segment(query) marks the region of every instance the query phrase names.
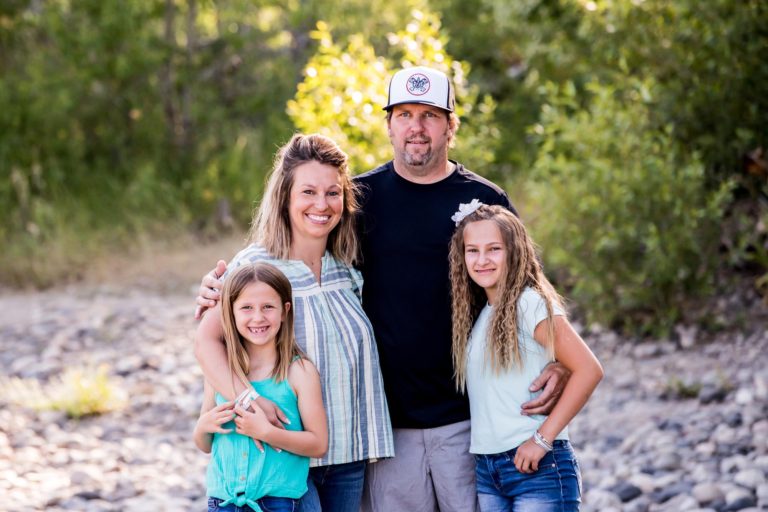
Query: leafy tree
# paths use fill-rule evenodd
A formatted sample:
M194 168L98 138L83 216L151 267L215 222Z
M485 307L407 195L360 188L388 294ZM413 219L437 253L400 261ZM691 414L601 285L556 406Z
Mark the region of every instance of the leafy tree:
M588 109L577 106L575 86L551 87L550 100L543 108L541 122L532 129L541 142L539 156L533 167L534 179L529 189L539 208L535 217L529 219L537 240L544 246L544 257L549 267L567 270L566 282L571 284L573 297L586 307L591 319L642 331L665 331L684 316L684 299L697 296L714 282L712 269L716 261L721 208L731 188L726 184L713 191L706 186L705 167L699 156L679 153L671 135L671 126L657 128L651 120L656 104L656 85L650 80L623 90L595 83L587 84L586 90L592 95Z

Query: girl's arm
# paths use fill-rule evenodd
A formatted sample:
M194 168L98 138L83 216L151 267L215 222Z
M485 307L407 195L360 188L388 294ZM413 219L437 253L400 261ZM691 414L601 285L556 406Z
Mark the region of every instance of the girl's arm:
M239 415L235 420L237 427L237 432L268 443L274 448L279 448L298 455L320 458L326 453L328 446L328 430L326 414L323 403L319 373L313 364L307 360L297 360L291 364L289 370L288 381L298 397L298 407L304 430L300 431L293 431L277 428L266 421L261 411L248 412L236 407L235 412Z
M231 432L231 429L225 429L220 426L233 418L232 402L227 402L218 406L215 403L215 395L212 386L205 380L204 387L204 395L200 415L195 427L193 434L193 438L196 445L199 449L205 453L210 453L211 450L213 433L220 433L225 434Z
M539 432L550 444L582 408L604 375L602 367L590 349L564 316L553 317L554 329L554 350L556 359L564 365L572 373L559 400L550 414L539 429ZM518 450L515 457L515 464L521 472L531 472L538 470L538 462L546 452L531 440L527 440ZM539 323L534 332L534 337L539 344L546 345L548 338L548 320Z

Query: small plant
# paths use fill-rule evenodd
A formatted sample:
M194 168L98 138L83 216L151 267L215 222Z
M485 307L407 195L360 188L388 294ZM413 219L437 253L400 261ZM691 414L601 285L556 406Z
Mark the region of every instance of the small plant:
M96 367L68 368L62 373L43 386L37 379L27 379L13 378L0 381L0 390L7 401L37 410L54 410L64 412L68 417L77 419L86 416L100 414L116 410L123 406L125 402L124 394L117 384L109 377L107 365L100 365Z
M672 377L668 381L665 386L663 395L667 396L685 399L697 398L702 388L702 384L696 381L688 382L676 377Z

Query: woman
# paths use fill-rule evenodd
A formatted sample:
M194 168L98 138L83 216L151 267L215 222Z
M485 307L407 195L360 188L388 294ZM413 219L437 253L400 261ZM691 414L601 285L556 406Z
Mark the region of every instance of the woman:
M324 457L312 460L307 494L302 498L300 510L357 511L360 505L366 461L394 455L392 434L372 328L360 304L362 277L352 266L358 254L353 218L357 207L347 164L347 155L331 140L323 136L297 134L279 150L262 202L255 215L249 236L250 245L238 253L227 268L232 269L243 263L261 261L273 264L287 276L293 288L296 340L320 371L324 401L329 423L329 449ZM232 399L243 390L243 385L234 378L228 368L218 311L203 317L195 343L195 353L207 380L227 399ZM275 408L262 397L255 401L269 416ZM221 288L220 281L205 280L205 284Z

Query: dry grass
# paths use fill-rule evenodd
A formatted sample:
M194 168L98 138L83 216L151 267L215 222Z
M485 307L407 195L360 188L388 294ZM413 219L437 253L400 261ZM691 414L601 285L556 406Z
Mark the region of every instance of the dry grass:
M218 259L229 260L244 244L245 235L239 232L223 236L217 240L203 239L184 233L165 238L135 240L130 248L101 246L94 248L83 248L79 259L65 258L53 253L43 262L39 255L36 262L33 257L27 261L14 260L17 270L26 268L26 278L5 275L0 272L0 292L24 292L32 293L41 288L60 288L74 284L86 289L94 287L125 288L137 288L164 293L186 293L199 282L202 275L213 267Z
M198 283L203 274L213 268L219 259L227 261L244 245L245 234L237 233L212 241L202 241L191 236L183 236L171 241L162 241L146 242L133 250L131 254L107 253L97 259L82 280L85 285L104 285L134 287L162 292L185 292Z

